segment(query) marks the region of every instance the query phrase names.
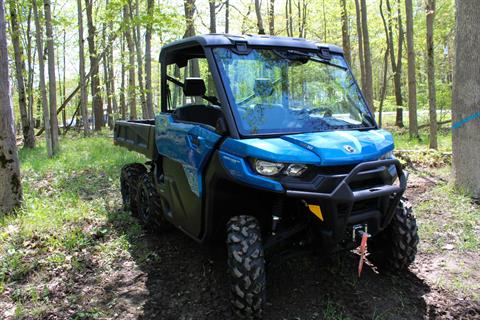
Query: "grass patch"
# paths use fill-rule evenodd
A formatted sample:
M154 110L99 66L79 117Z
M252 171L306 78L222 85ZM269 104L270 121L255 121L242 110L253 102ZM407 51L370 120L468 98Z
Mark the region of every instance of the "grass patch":
M18 318L29 316L39 317L50 309L61 314L63 307L66 312L74 307L64 304L64 298L59 296L57 302L54 295L49 299L47 285L54 283L58 277L65 285L79 280L82 273L98 260L108 260L108 255L113 252L117 255L128 249L126 238L138 236L141 229L133 218L127 217L127 213L119 213L119 179L120 169L125 163L146 161L143 156L114 146L110 137L102 134L86 138L76 136L60 139L61 152L51 160L47 157L43 141L33 150L20 149L20 156L24 198L23 207L14 215L0 217L0 294L6 291L10 301L3 301L15 305L11 310L4 310L11 316ZM96 318L105 316L104 312L93 306L89 309L79 310L64 317L79 319ZM4 316L3 309L0 313L0 319ZM0 306L3 300L0 295Z

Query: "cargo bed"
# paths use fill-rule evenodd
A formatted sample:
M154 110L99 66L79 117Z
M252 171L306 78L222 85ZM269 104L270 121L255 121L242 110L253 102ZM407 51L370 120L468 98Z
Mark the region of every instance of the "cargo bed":
M155 134L155 119L149 119L147 120L140 120L118 121L115 122L114 133L114 144L127 148L129 150L141 153L148 157L149 159L153 159L156 153Z

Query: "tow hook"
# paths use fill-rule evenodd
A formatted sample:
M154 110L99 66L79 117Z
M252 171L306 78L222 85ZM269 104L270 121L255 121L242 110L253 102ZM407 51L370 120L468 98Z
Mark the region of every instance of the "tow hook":
M358 226L354 226L354 237L357 236L362 239L359 247L358 250L360 257L360 258L358 266L358 276L360 279L363 268L363 265L366 259L367 249L367 241L370 236L371 236L367 231L367 226L357 225Z

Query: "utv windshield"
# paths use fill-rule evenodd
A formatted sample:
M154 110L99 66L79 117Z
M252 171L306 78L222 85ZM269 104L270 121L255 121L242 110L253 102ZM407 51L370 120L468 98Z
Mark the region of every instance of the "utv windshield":
M315 52L281 49L269 50L255 49L245 54L238 54L228 48L215 48L214 52L224 82L233 97L232 106L240 133L244 135L261 134L282 134L369 128L375 125L370 112L350 71L343 57L335 54L325 57Z

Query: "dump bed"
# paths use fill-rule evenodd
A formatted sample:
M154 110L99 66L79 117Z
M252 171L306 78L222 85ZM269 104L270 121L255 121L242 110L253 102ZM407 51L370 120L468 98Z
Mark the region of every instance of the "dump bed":
M141 153L153 160L156 154L155 135L155 122L152 118L151 120L140 120L118 121L115 122L114 133L114 144L124 147L132 151Z

